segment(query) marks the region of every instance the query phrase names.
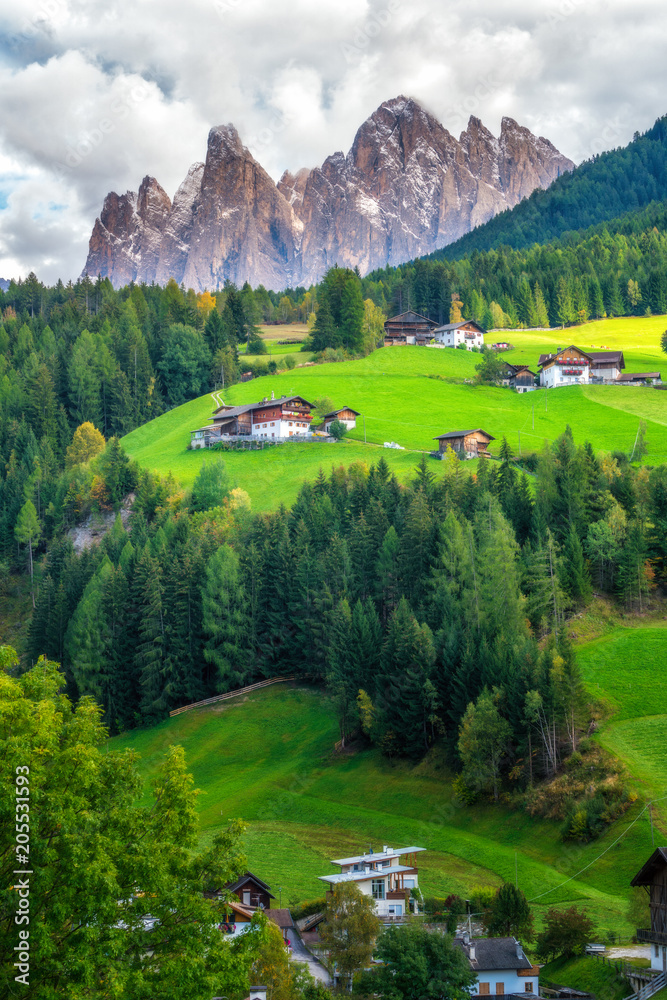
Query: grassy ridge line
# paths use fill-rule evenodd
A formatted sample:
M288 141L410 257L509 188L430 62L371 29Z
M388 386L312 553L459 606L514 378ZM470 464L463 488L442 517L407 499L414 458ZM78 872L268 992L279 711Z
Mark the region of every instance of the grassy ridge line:
M262 870L270 883L284 886L294 896L313 899L322 891L316 877L330 870L330 859L368 844L418 842L429 849L423 860L424 884L429 893L469 892L472 886L514 879L517 851L519 885L531 896L553 889L592 860L629 825L639 806L597 844L571 848L559 842L558 827L503 806L464 808L453 802L448 772L404 765L391 766L373 749L347 758L331 759L330 752L338 732L322 695L309 689L268 689L253 694L247 700L188 712L149 730L135 732L110 741L117 749L134 746L142 756L142 771L149 778L169 744L182 743L197 786L206 792L198 804L205 839L210 838L226 816L241 815L251 823L248 844L250 865ZM569 900L586 904L601 922L627 933L623 915L626 887L637 866L637 858L649 852L650 836L646 823L639 821L622 842L582 876L540 900L541 908Z

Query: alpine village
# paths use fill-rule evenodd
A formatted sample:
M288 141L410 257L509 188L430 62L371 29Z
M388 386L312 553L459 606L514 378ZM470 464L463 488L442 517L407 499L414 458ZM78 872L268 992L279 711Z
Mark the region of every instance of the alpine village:
M105 7L52 3L9 17L0 154L0 549L0 952L0 996L33 1000L466 1000L529 996L546 1000L667 1000L667 380L667 116L660 118L661 20L624 0L611 4L496 5L284 5L221 3L154 10L117 0Z

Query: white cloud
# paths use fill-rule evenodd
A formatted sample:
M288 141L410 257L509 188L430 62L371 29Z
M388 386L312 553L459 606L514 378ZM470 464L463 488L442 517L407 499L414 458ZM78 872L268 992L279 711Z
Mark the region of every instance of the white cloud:
M203 158L210 126L232 121L265 168L277 179L283 170L315 165L337 149L348 150L359 124L384 100L403 92L421 101L458 135L472 112L497 134L502 115L509 115L547 137L574 160L628 141L634 131L648 127L663 111L667 69L663 56L667 32L659 0L557 0L535 4L532 0L347 0L178 0L34 0L2 14L5 46L0 77L0 276L24 275L32 268L46 281L77 276L85 260L88 236L108 190L136 189L145 174L153 174L172 196L191 163Z

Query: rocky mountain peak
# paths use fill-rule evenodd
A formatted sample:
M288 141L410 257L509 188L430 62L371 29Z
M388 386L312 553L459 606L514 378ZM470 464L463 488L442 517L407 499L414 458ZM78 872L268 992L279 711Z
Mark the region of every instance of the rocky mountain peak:
M381 104L358 129L349 153L334 152L319 167L284 173L277 185L248 151L232 123L210 129L205 163L194 164L171 201L155 178L145 176L137 193L109 194L91 235L86 272L109 276L116 286L134 280L166 282L171 277L197 290L220 288L227 279L276 289L318 281L333 262L367 271L424 255L456 239L574 166L550 144L509 118L503 118L498 139L473 115L458 140L429 112L411 97L400 95Z

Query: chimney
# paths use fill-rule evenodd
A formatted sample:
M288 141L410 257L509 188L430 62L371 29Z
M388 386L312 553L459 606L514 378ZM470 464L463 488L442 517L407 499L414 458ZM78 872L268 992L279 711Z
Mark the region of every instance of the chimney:
M271 400L273 401L275 399L275 395L273 389L271 392Z
M474 962L476 959L476 950L474 944L471 943L468 950L469 961Z
M517 941L515 941L516 947L516 953L517 959L522 960L525 958L523 951L521 944Z
M249 990L248 1000L266 1000L267 996L267 986L251 986Z
M388 847L387 845L383 845L382 851L385 855L388 851Z

